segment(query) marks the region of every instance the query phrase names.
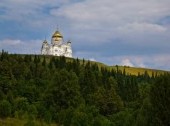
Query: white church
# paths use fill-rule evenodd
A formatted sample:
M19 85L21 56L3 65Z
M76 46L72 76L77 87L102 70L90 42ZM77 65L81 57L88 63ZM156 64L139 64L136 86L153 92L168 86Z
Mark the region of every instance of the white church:
M47 40L44 40L43 44L42 42L41 54L44 55L50 55L59 56L72 57L72 53L71 42L69 41L65 43L64 42L62 34L57 30L52 36L51 40L51 44L48 43Z

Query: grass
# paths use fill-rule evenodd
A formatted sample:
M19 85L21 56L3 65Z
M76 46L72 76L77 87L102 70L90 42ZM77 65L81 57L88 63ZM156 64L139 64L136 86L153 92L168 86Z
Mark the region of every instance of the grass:
M109 66L99 62L91 61L90 60L91 64L97 64L99 68L104 67L107 69L111 70L114 69L112 70L117 70L118 67L118 71L119 70L123 72L125 69L126 74L134 75L143 74L146 72L147 72L149 76L152 76L152 74L157 75L155 74L159 75L164 74L170 72L170 71L160 70L155 69L143 68L136 67L124 66L119 66L117 65L113 66ZM85 63L87 63L87 60L85 60ZM83 60L80 60L81 63ZM71 61L70 58L69 61Z
M152 74L156 75L154 74L161 75L159 74L169 73L170 71L159 70L155 69L143 68L136 67L122 66L118 66L118 70L119 70L123 72L125 68L126 74L136 75L141 74L145 74L143 73L147 72L149 76L152 76ZM99 62L94 61L90 61L92 65L93 64L97 64L99 68L104 67L107 69L111 70L114 69L112 70L117 70L117 67L115 66L109 66ZM44 56L46 57L46 60L48 63L53 56ZM73 60L73 58L66 58L67 63L68 62L72 62ZM44 55L39 55L41 58L40 57L41 61L43 61L43 59ZM20 54L23 58L25 55L29 55L28 54L22 55L24 54ZM84 62L83 61L82 59L78 59L80 60L80 63ZM89 62L87 61L89 60L85 60L85 63ZM56 56L54 57L58 58L60 57ZM34 58L34 55L31 56Z
M23 120L15 118L8 118L4 119L0 119L0 126L28 126L29 123L29 126L31 125L32 126L32 125L35 126L59 126L56 124L48 124L44 122L37 120L33 121Z
M141 74L145 74L143 73L147 72L149 76L152 76L152 74L156 75L157 74L158 75L166 73L167 71L153 69L145 68L132 67L124 66L118 66L118 70L121 70L123 72L125 68L126 74L136 75ZM111 70L112 69L116 69L116 66L109 66Z

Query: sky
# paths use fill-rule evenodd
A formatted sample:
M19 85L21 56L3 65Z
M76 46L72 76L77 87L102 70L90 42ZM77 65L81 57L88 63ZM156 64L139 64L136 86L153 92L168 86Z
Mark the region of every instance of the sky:
M59 28L59 30L64 37L64 41L71 40L72 43L73 55L76 58L84 59L101 62L108 65L123 65L137 67L143 67L157 69L161 69L170 71L170 0L1 0L0 5L0 50L4 49L10 53L29 54L40 54L40 52L43 40L46 39L50 43L52 34Z

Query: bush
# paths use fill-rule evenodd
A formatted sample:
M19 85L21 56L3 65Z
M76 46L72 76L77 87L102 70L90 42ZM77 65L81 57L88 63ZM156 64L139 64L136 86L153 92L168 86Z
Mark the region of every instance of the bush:
M11 105L8 101L4 100L0 102L0 116L1 118L5 118L11 115Z

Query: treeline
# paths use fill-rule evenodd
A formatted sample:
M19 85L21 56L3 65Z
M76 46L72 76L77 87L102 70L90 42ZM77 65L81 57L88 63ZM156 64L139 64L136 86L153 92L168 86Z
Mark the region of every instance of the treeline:
M4 118L9 117L13 118L26 119L33 125L34 120L40 120L49 123L54 122L60 125L69 126L137 126L166 126L170 125L170 74L160 75L154 75L150 76L146 73L138 76L131 75L127 75L125 70L120 72L117 65L117 70L109 70L103 67L99 68L98 65L89 61L81 61L78 59L73 59L69 61L64 57L51 57L34 55L21 55L9 54L3 51L0 55L0 118Z

